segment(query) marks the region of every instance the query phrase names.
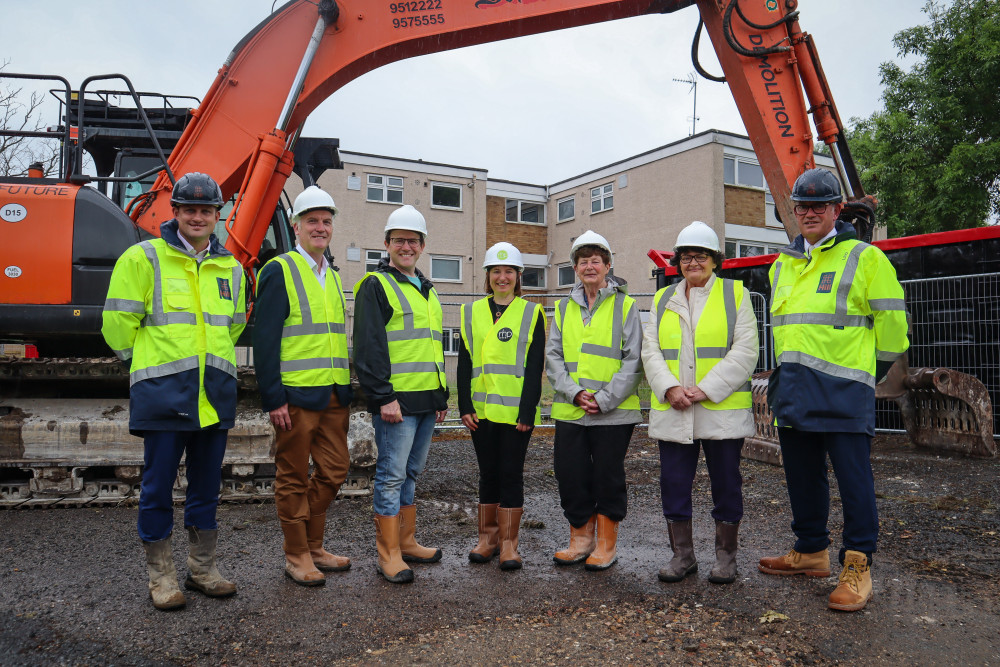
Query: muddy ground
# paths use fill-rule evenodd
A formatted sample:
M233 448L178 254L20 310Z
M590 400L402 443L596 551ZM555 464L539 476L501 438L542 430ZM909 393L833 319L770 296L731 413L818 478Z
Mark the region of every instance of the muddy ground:
M629 513L621 528L618 565L602 573L554 566L550 557L568 538L551 469L551 444L545 435L534 438L526 468L526 508L520 542L525 569L503 574L493 565L470 565L465 554L474 543L477 469L469 440L435 441L418 492L420 540L445 550L441 564L416 566L416 583L406 586L390 585L377 576L370 499L342 500L333 507L327 530L327 548L354 558L350 572L330 575L324 589L299 588L282 577L281 535L272 503L221 506L220 567L240 586L237 597L218 601L190 594L187 610L169 613L154 611L148 600L134 507L9 511L0 514L0 665L98 664L543 664L759 664L1000 665L1000 586L995 579L1000 561L1000 463L918 452L896 438L879 438L873 457L883 532L874 568L875 597L864 612L849 614L828 611L825 600L837 579L772 578L756 571L758 557L785 552L792 544L781 468L744 461L746 512L740 541L739 578L733 585L712 585L705 580L713 559L708 480L703 464L696 482L695 537L701 572L679 584L660 584L655 574L669 556L659 501L657 446L637 434L628 455ZM187 542L178 520L174 556L183 578ZM837 500L830 526L839 549L840 514Z

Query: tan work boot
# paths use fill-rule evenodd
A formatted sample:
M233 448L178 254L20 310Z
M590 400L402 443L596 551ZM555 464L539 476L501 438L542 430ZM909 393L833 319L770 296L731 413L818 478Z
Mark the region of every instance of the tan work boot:
M305 522L295 522L293 523L282 523L281 526L284 536L283 548L286 562L284 572L285 577L299 585L308 587L321 586L325 584L325 576L316 567L309 552Z
M319 570L325 572L338 572L350 570L351 562L349 558L328 553L323 547L323 542L326 517L325 513L310 516L306 524L306 532L309 552L315 567Z
M379 572L386 580L392 583L408 583L414 581L414 573L405 563L402 558L399 546L400 518L399 514L392 516L376 515L374 519L376 530L376 539L378 556L376 565Z
M597 515L593 515L583 526L579 527L570 526L570 542L568 547L554 554L554 562L558 565L566 566L582 562L593 552L596 547L595 531Z
M831 574L828 550L811 553L800 553L793 549L785 556L760 558L758 567L761 572L769 574L782 575L791 575L802 574L815 577L827 577Z
M848 549L845 554L844 567L839 579L838 585L829 597L828 607L831 609L851 612L863 609L872 596L872 582L868 560L865 554Z
M605 570L617 562L617 552L616 547L619 523L603 515L597 514L597 547L585 561L585 570Z
M504 570L520 569L522 565L522 560L518 552L519 527L524 508L499 508L498 513L499 535L501 545L499 569Z
M474 563L486 563L500 553L499 528L497 515L500 504L478 504L478 529L479 541L475 548L469 552L469 560Z
M414 504L400 507L399 538L399 547L403 561L418 563L434 563L440 561L442 557L442 550L435 548L423 547L416 542L415 537L416 509Z
M189 555L187 561L189 572L185 580L185 588L198 591L208 596L217 598L228 597L235 594L237 590L236 585L222 577L216 566L216 551L218 534L218 530L200 530L194 527L188 527L189 541Z
M668 536L670 545L673 552L673 556L666 566L658 572L658 579L666 583L674 583L679 582L689 575L697 572L698 568L693 547L692 523L690 519L683 521L668 521Z
M145 551L149 580L148 586L153 605L157 609L167 611L183 608L186 604L186 600L178 585L176 570L173 561L170 536L157 542L142 542Z

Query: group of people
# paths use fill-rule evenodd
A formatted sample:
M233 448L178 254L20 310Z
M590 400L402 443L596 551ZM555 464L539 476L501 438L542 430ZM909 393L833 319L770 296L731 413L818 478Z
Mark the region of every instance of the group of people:
M543 369L553 389L554 469L570 542L553 556L555 564L602 571L616 563L618 529L628 510L624 458L636 424L642 421L638 387L644 375L650 386L649 434L659 442L661 501L673 556L657 576L663 582L678 582L698 570L693 541L691 492L701 450L711 479L716 558L708 579L726 584L737 579L736 555L743 504L740 458L743 440L754 432L750 378L758 360L758 328L748 291L740 281L718 276L724 255L714 230L697 220L679 232L671 260L683 279L656 292L646 326L624 280L614 274L611 246L602 235L588 230L575 239L569 254L578 281L567 296L556 301L547 335L543 307L521 297L522 256L515 246L503 241L488 249L483 263L485 297L462 307L457 382L459 413L472 438L479 469L478 542L467 556L473 564L498 560L501 571L522 568L517 539L524 507L523 470L531 433L539 422ZM832 462L844 507L842 571L828 607L851 612L865 607L872 594L870 569L879 527L869 455L874 428L874 386L907 347L904 295L890 263L877 248L857 240L853 227L840 219L842 194L832 173L815 168L798 177L791 196L800 233L771 266L771 317L777 365L770 378L767 397L778 427L796 541L787 555L759 559L761 573L830 576L827 458ZM175 218L162 224L160 237L128 249L116 265L105 309L104 336L120 358L131 364L131 431L145 438L145 459L138 521L154 607L171 610L185 605L172 559L172 488L181 455L186 451L188 484L184 520L191 539L185 587L219 598L236 592L215 566L216 508L227 429L234 425L235 363L233 345L246 323L246 286L240 264L211 236L223 197L208 175L193 173L178 179L171 201ZM322 586L327 572L347 571L352 561L324 550L326 512L348 472L347 429L351 392L343 286L325 256L338 210L329 194L312 185L296 198L291 212L297 247L265 264L258 274L253 342L262 403L275 429L275 503L284 537L285 575L300 586ZM443 551L416 542L415 484L426 462L435 423L444 421L449 401L442 344L442 307L432 283L415 267L428 239L426 219L409 204L394 210L385 226L386 257L354 286L353 362L374 426L378 451L373 499L378 571L388 582L413 582L412 563L437 563Z

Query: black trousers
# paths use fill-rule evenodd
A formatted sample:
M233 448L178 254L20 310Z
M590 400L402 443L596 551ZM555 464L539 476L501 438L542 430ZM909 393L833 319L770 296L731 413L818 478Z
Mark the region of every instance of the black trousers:
M625 455L634 429L634 424L583 426L569 422L556 421L554 448L554 470L558 485L564 515L573 527L582 527L593 514L602 514L615 522L625 518L627 510L627 494L624 464Z
M498 423L480 419L476 430L471 433L480 472L479 493L481 504L492 504L499 503L502 508L520 508L524 505L523 484L523 471L527 448L532 431L518 431L514 425Z

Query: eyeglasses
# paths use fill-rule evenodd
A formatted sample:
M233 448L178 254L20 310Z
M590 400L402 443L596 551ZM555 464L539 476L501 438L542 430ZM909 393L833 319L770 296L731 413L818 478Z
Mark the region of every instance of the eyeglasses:
M687 265L695 262L702 265L710 259L710 255L703 253L688 255L682 255L679 259L679 264Z
M421 238L405 238L393 237L388 240L396 247L401 248L407 245L414 248L418 248L421 244Z
M806 215L810 210L817 215L825 213L830 204L828 201L823 203L801 204L796 204L793 210L796 215Z

